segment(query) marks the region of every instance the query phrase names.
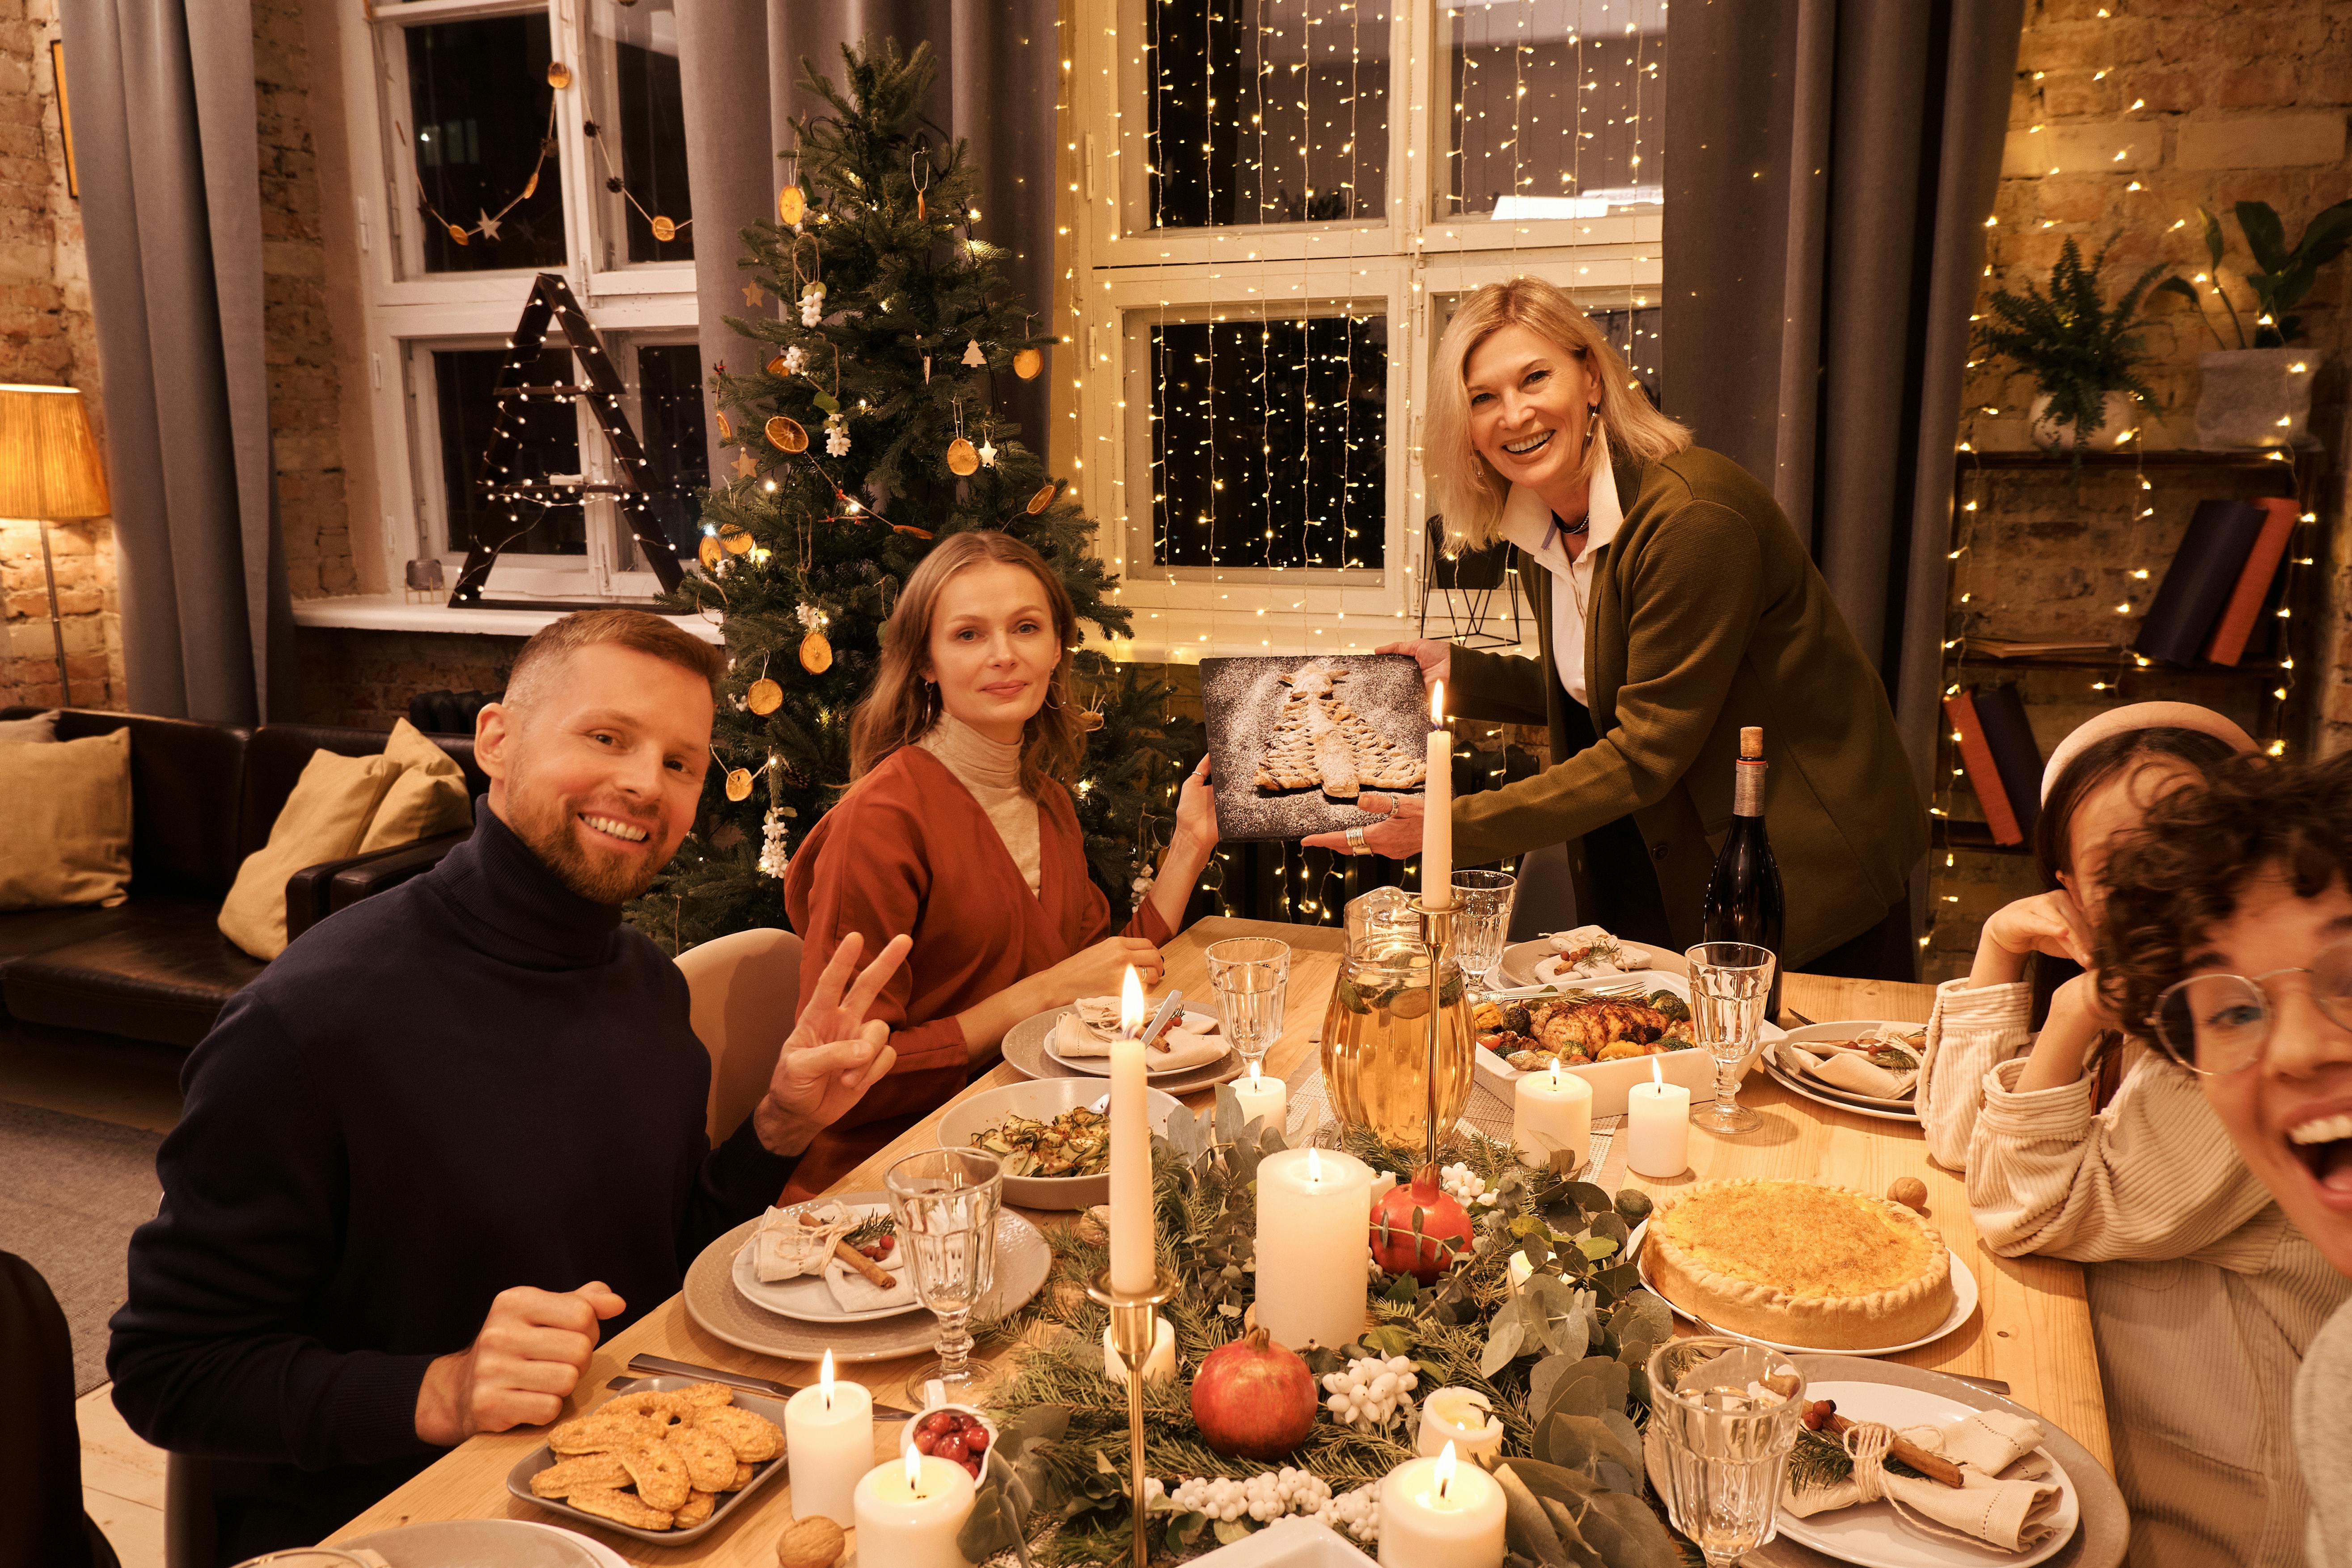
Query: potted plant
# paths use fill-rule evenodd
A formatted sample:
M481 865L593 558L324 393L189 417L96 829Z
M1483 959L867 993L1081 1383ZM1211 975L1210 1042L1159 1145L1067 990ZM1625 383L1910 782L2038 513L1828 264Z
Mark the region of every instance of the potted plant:
M2319 271L2352 244L2352 198L2314 216L2291 250L2277 213L2264 202L2239 202L2233 209L2250 253L2262 271L2245 273L2242 279L2254 297L2252 340L2249 342L2245 321L2219 283L2224 237L2219 219L2200 208L2211 271L2191 280L2169 277L2157 289L2188 298L2215 338L2217 350L2200 355L2201 385L2195 419L2199 445L2209 449L2291 446L2304 437L2316 356L2294 346L2303 336L2303 322L2291 310L2308 293ZM2206 282L2232 325L2236 346L2221 337L2198 284Z
M2144 292L2163 266L2150 267L2111 308L2105 302L2098 280L2109 250L2105 247L2085 265L2074 239L2068 237L2052 270L2046 295L2029 281L2022 294L1998 289L1988 298L1988 320L1978 328L1978 342L1986 351L2007 358L2034 377L2039 391L2031 406L2032 439L2048 449L2076 451L2118 438L2131 427L2135 404L2153 407L2155 399L2137 371L2146 357L2134 330Z

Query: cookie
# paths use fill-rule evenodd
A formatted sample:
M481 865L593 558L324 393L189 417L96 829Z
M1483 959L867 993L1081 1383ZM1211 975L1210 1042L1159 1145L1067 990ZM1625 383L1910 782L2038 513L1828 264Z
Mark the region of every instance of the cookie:
M530 1477L530 1489L535 1496L554 1499L566 1498L572 1490L586 1488L614 1489L632 1484L626 1468L611 1453L595 1453L563 1458Z
M673 1511L653 1508L627 1493L608 1489L586 1488L573 1492L565 1500L570 1506L587 1513L634 1528L656 1531L671 1529L675 1516Z
M664 1442L656 1441L617 1451L617 1456L635 1482L639 1498L651 1508L672 1510L685 1503L692 1488L685 1457Z
M731 1481L738 1461L733 1450L720 1435L708 1427L682 1426L670 1429L665 1441L683 1458L692 1487L699 1491L715 1492L727 1487Z
M716 1498L710 1491L698 1489L691 1492L687 1502L674 1512L674 1526L681 1530L689 1529L704 1522L710 1518L715 1507Z
M782 1433L774 1424L751 1412L730 1406L705 1408L696 1415L694 1426L711 1431L727 1443L740 1461L758 1463L773 1458L782 1450Z
M547 1438L551 1450L562 1456L608 1452L659 1439L664 1425L634 1415L612 1415L602 1411L557 1425Z

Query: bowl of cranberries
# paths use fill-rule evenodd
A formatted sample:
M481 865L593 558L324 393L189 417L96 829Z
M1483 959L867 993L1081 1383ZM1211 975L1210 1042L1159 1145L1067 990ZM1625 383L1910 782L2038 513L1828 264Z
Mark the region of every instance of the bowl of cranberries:
M959 1404L929 1407L905 1426L901 1441L902 1452L910 1447L922 1455L944 1458L962 1466L976 1480L981 1478L997 1435L996 1426L974 1407Z

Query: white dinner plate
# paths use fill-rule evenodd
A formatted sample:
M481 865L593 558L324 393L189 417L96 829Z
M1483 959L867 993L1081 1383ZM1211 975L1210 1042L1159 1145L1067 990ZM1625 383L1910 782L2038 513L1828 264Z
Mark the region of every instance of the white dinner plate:
M1783 1511L1778 1521L1779 1535L1823 1554L1868 1568L2029 1568L2055 1555L2074 1537L2081 1518L2081 1498L2072 1479L2045 1445L2040 1449L2063 1493L2049 1537L2030 1551L2010 1553L1982 1543L1934 1537L1906 1521L1885 1500L1799 1519ZM1955 1424L1979 1408L1927 1390L1885 1384L1839 1381L1807 1384L1808 1398L1833 1400L1840 1414L1853 1419L1881 1422L1894 1427Z
M891 1318L921 1309L907 1266L892 1271L907 1292L906 1304L853 1312L842 1311L821 1276L803 1275L782 1281L763 1282L757 1276L752 1240L748 1236L732 1260L732 1279L739 1293L755 1307L802 1321L826 1323L858 1323ZM891 1213L887 1193L868 1191L817 1199L788 1206L783 1212L794 1215L804 1209L841 1203L862 1214Z
M1054 1060L1075 1071L1106 1077L1110 1073L1110 1058L1107 1056L1065 1056L1058 1047L1058 1021L1055 1032L1046 1037L1044 1046L1045 1053ZM1198 1035L1214 1033L1221 1027L1218 1020L1212 1016L1187 1011L1181 1015L1181 1026ZM1216 1066L1233 1054L1229 1044L1223 1058L1181 1068L1150 1068L1147 1051L1147 1077L1155 1079L1194 1072Z
M1958 1253L1947 1247L1955 1302L1946 1318L1928 1334L1906 1342L1870 1348L1827 1347L1784 1342L1719 1327L1706 1321L1676 1302L1655 1285L1651 1277L1649 1256L1645 1251L1637 1258L1643 1284L1665 1300L1675 1313L1710 1332L1732 1335L1793 1353L1833 1353L1862 1357L1887 1355L1921 1347L1948 1336L1965 1325L1976 1311L1979 1291L1974 1278Z
M1853 1093L1819 1081L1795 1068L1784 1066L1777 1055L1784 1043L1802 1043L1803 1038L1832 1038L1852 1037L1850 1033L1881 1026L1864 1020L1827 1026L1818 1025L1790 1032L1759 1051L1759 1063L1774 1081L1800 1097L1831 1108L1874 1118L1918 1124L1920 1120L1913 1100L1889 1100Z
M1559 956L1549 939L1540 938L1507 944L1498 962L1498 977L1508 985L1523 985L1544 983L1536 978L1537 966ZM1684 962L1679 955L1652 951L1640 945L1623 945L1622 953L1633 963L1678 970ZM1605 981L1618 976L1600 975L1583 977L1597 981Z

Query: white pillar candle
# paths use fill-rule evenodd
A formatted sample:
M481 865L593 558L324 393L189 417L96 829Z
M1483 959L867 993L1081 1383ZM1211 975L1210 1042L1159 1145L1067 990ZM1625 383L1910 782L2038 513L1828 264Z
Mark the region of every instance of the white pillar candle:
M1426 769L1421 884L1423 901L1434 908L1450 908L1454 900L1452 887L1451 780L1452 736L1444 726L1444 682L1433 685L1431 710L1433 728L1427 738Z
M1547 1072L1521 1074L1514 1091L1514 1139L1522 1163L1540 1167L1547 1164L1553 1151L1570 1150L1580 1166L1589 1155L1593 1098L1590 1082L1572 1071L1563 1071L1556 1061Z
M1387 1194L1400 1184L1400 1178L1394 1173L1387 1172L1375 1172L1369 1192L1368 1210L1376 1209Z
M791 1483L793 1511L803 1517L822 1515L846 1528L854 1523L853 1495L874 1458L874 1426L870 1393L856 1382L835 1382L831 1351L824 1355L819 1384L793 1394L786 1406L786 1443L791 1460Z
M878 1568L970 1568L957 1541L974 1504L975 1484L963 1466L908 1448L902 1458L872 1468L856 1484L855 1497L857 1562ZM793 1499L796 1512L806 1513L798 1508L798 1485L795 1479Z
M1332 1348L1355 1341L1366 1325L1371 1170L1349 1154L1309 1147L1268 1154L1257 1166L1256 1321L1276 1342L1297 1350L1311 1342Z
M1146 1020L1141 983L1133 966L1128 967L1123 985L1120 1030L1111 1047L1109 1189L1110 1223L1108 1271L1113 1290L1136 1295L1150 1292L1156 1284L1155 1226L1144 1050L1139 1036Z
M1433 1393L1423 1403L1416 1452L1424 1457L1437 1458L1450 1442L1460 1456L1473 1460L1500 1454L1505 1429L1485 1395L1468 1388L1446 1387Z
M1535 1268L1524 1251L1514 1251L1507 1262L1507 1279L1508 1290L1515 1295L1532 1277Z
M1260 1120L1270 1128L1282 1131L1286 1105L1286 1084L1279 1079L1263 1076L1260 1063L1252 1060L1244 1076L1233 1081L1232 1087L1240 1103L1244 1123L1253 1119Z
M1176 1371L1176 1350L1172 1327L1166 1318L1154 1316L1155 1334L1152 1348L1144 1361L1144 1381L1147 1387L1172 1381ZM1106 1377L1116 1386L1125 1387L1128 1374L1125 1362L1114 1346L1111 1331L1108 1326L1102 1335Z
M1634 1085L1629 1092L1627 1127L1629 1139L1627 1166L1635 1174L1657 1179L1680 1175L1687 1167L1690 1091L1683 1086L1664 1082L1658 1059L1652 1058L1654 1082Z
M1383 1480L1380 1496L1380 1534L1378 1562L1385 1568L1498 1568L1504 1559L1506 1505L1499 1482L1475 1465L1459 1462L1450 1442L1436 1458L1415 1458L1397 1468Z

